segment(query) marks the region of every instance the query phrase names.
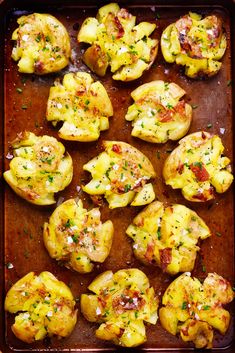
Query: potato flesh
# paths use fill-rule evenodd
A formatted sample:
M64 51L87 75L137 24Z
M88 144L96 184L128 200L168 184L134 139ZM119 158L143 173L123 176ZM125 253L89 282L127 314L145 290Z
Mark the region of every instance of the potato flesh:
M182 188L182 194L187 200L197 202L204 202L214 198L214 190L219 193L225 192L230 186L233 180L233 176L231 172L230 162L229 158L222 156L224 149L222 142L219 136L210 134L206 132L201 131L189 135L180 140L179 144L168 157L164 163L163 174L166 184L169 185L174 189Z
M165 143L168 139L173 140L179 139L185 135L189 129L192 117L192 107L183 100L179 100L184 96L185 91L176 84L158 80L140 86L131 93L134 103L128 109L125 119L132 122L132 135L146 141L154 143Z
M19 72L26 73L35 73L40 75L59 71L68 65L71 52L69 35L63 24L54 17L48 14L43 14L35 13L27 16L22 16L17 20L19 27L13 32L12 37L13 40L17 41L15 46L12 51L12 58L16 61L18 61Z
M73 169L72 160L69 154L65 152L64 146L54 138L46 135L42 136L37 136L31 132L25 132L19 134L17 139L12 144L14 158L10 161L10 169L4 172L4 177L6 181L15 192L20 196L30 202L39 205L49 205L55 203L54 197L54 193L62 190L71 182L73 174Z
M215 273L209 273L203 284L196 278L190 277L190 273L184 273L173 281L166 290L163 296L162 301L163 306L159 312L160 321L163 327L169 332L174 335L180 333L181 338L186 342L190 341L194 342L196 348L212 348L213 334L213 328L218 329L223 335L227 331L230 320L230 313L223 308L223 304L231 302L234 298L234 293L229 282L222 277Z
M190 13L169 26L163 31L161 38L161 47L163 55L166 61L170 63L176 62L177 64L185 66L185 74L191 78L196 78L203 74L209 76L215 75L220 69L222 64L219 60L222 58L225 52L227 43L225 34L223 31L221 19L215 15L209 16L202 19L201 16L194 13Z
M127 228L126 233L134 240L133 249L136 257L146 264L153 264L160 267L169 274L174 275L180 272L189 271L193 270L197 252L199 249L197 243L199 239L205 239L211 235L210 231L203 220L193 211L183 205L175 204L166 208L161 202L155 201L149 205L135 217L132 224Z
M89 17L83 23L77 37L78 41L87 43L92 45L84 52L83 60L90 69L98 75L104 76L108 67L111 66L111 72L114 73L113 80L130 81L139 78L152 64L157 54L158 46L158 40L149 37L156 28L155 24L147 22L142 22L135 26L136 17L132 15L125 9L120 9L117 3L111 3L100 8L96 19Z
M63 282L59 281L49 272L42 272L38 277L32 272L30 272L11 287L6 296L5 303L5 310L14 313L20 312L15 318L15 322L12 326L12 330L19 339L27 343L32 343L35 341L44 339L47 336L67 337L73 330L77 320L77 310L75 310L75 302L72 294L70 290Z
M113 271L107 271L98 276L90 285L88 288L96 294L82 294L81 299L81 310L86 319L92 322L102 323L96 331L96 336L101 339L106 340L111 340L114 344L126 347L134 347L146 342L146 337L144 321L155 325L158 317L157 314L158 302L152 287L150 287L148 279L144 273L137 269L129 269L125 270L120 270L113 274Z
M108 118L113 115L113 110L111 102L107 93L103 85L98 81L94 82L91 76L87 73L81 72L76 73L70 73L65 75L62 83L55 81L55 85L50 88L50 92L47 104L47 111L46 115L48 121L52 121L52 125L56 125L59 121L63 121L63 125L59 131L59 136L66 140L72 140L84 142L94 141L98 139L101 131L109 129L109 122Z
M134 206L144 205L151 202L156 197L152 186L148 186L149 179L155 176L155 172L151 163L145 155L132 146L126 143L118 141L104 141L103 143L105 151L103 152L83 166L83 169L91 173L92 178L90 182L83 187L83 190L89 194L94 195L104 195L109 204L109 208L124 207L130 203Z
M113 231L113 225L111 221L101 222L100 217L100 212L98 208L94 208L88 211L84 208L81 200L77 201L73 199L70 199L58 206L51 216L48 223L44 223L44 231L43 233L45 245L51 257L64 262L66 266L71 268L81 273L87 273L92 271L93 267L93 261L98 262L104 262L110 251L112 243Z

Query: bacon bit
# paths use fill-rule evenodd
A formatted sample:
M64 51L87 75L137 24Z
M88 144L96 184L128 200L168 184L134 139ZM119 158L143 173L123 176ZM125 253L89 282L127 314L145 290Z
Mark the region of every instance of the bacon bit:
M103 199L101 195L89 195L91 199L94 204L94 205L99 206L103 206L104 204L104 203Z
M102 296L98 296L98 301L101 305L104 309L106 306L106 301Z
M124 29L120 21L116 15L114 18L114 22L116 26L118 32L116 38L119 39L123 37L125 33Z
M206 139L206 134L202 131L201 135L202 139Z
M209 174L203 164L202 163L199 165L192 164L191 163L190 168L195 175L198 182L199 181L203 182L209 180L210 175Z
M154 243L148 243L146 252L144 256L149 263L152 263L154 254Z
M119 333L117 335L118 339L119 337L120 339L125 331L125 329L123 328L119 328Z
M181 329L181 333L182 332L184 336L189 336L188 329L188 327L184 327Z
M120 154L121 153L121 149L120 145L114 144L112 147L112 151L114 151L116 153Z
M159 249L160 255L160 261L162 270L165 271L169 263L170 264L172 260L172 249L170 248Z
M38 199L39 197L39 195L35 192L29 189L22 189L26 194L29 200L33 200L31 201Z
M133 16L126 10L128 9L122 8L121 8L118 13L118 16L122 17L124 19L129 19Z
M177 168L176 167L177 172L181 175L184 169L184 164L182 163L180 164L179 164Z
M139 292L136 291L134 292L126 289L121 296L114 298L112 304L113 308L117 314L121 314L126 310L138 310L145 305L145 301L143 298L139 296Z
M174 110L180 114L181 115L185 115L185 102L186 101L182 100L181 101L180 100L174 108Z
M84 95L86 92L85 86L84 88L80 87L80 89L75 92L75 95L78 96Z
M91 95L95 97L99 96L98 95L98 93L93 91L94 90L90 90Z
M168 110L164 111L166 112L160 113L159 118L160 122L168 122L173 120L173 111L169 109Z
M38 73L42 73L44 69L44 65L43 62L39 61L37 61L37 63L36 61L34 65L35 69L35 72Z
M197 199L204 202L209 201L207 200L212 197L208 197L211 196L212 194L214 199L214 190L213 187L210 187L210 188L207 193L199 192L195 195L192 196L194 197L192 198Z

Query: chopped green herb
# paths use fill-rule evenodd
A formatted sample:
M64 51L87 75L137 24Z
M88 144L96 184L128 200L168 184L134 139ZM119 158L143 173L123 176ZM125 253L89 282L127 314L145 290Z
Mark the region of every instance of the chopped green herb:
M69 219L68 219L66 223L63 225L67 228L68 228L74 225L74 224L73 220Z
M38 34L35 39L36 42L40 42L41 40L41 34Z
M227 84L228 87L232 85L232 80L229 80L228 79Z
M16 90L20 95L23 91L21 88L17 87Z
M188 306L188 303L184 301L182 304L181 308L182 310L186 310Z
M210 122L207 126L207 128L211 128L213 126Z
M54 179L53 176L49 175L48 176L48 180L51 184L52 183Z
M126 193L131 189L131 185L130 184L126 184L124 187L124 192Z
M202 272L206 272L206 266L204 264L202 267Z
M192 109L194 109L198 108L198 105L194 104L192 105Z
M28 108L26 104L24 104L20 107L24 110L26 110Z
M209 310L210 308L210 306L209 305L205 305L201 308L204 310Z
M221 237L223 235L219 232L214 233L217 235L215 236Z
M160 227L158 227L157 234L158 240L162 239L161 238L161 234Z
M77 234L75 234L72 236L73 242L77 244L78 242L79 235Z

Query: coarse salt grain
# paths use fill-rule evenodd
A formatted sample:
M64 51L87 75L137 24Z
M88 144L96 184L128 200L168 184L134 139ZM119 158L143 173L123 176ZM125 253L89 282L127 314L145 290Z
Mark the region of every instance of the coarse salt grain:
M73 239L70 235L67 239L67 243L70 244L74 243L73 242Z
M225 128L220 128L220 133L223 134L225 133Z

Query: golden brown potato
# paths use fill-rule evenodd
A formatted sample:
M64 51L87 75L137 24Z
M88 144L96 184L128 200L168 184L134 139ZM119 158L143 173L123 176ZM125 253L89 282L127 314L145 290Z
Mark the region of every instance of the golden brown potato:
M225 334L228 328L230 320L230 313L222 307L233 300L234 294L230 283L222 277L215 273L209 273L203 284L196 278L190 277L190 273L184 273L173 281L164 293L162 300L163 307L160 308L159 313L160 322L165 329L173 335L179 334L184 341L193 341L196 348L212 348L213 334L213 328L217 329L221 334Z
M167 207L161 202L155 201L149 205L135 217L132 224L127 228L126 233L134 240L133 249L136 257L146 264L158 265L163 271L173 275L179 272L189 271L193 270L197 252L200 248L196 245L199 239L205 239L211 235L210 231L203 220L193 211L183 205L177 204Z
M114 344L126 347L134 347L146 342L146 335L144 321L154 325L157 321L158 300L155 296L154 289L150 287L148 278L143 272L137 269L127 269L125 270L120 270L113 274L113 271L107 271L98 276L87 288L96 294L82 294L81 299L81 310L83 314L88 321L100 323L101 324L96 331L96 337L105 340L111 340Z
M94 208L88 211L84 208L81 200L77 201L73 199L70 199L58 206L51 216L48 223L44 223L44 231L43 233L45 245L51 257L64 262L66 266L71 268L81 273L91 272L93 268L93 262L104 262L110 251L112 243L113 231L113 225L110 220L102 223L100 219L100 212L98 208Z
M73 169L72 160L69 154L65 153L65 149L62 143L58 142L55 138L46 135L42 136L37 136L31 132L19 133L16 139L12 143L13 154L14 158L10 162L10 169L4 172L4 178L11 188L20 196L29 202L39 205L50 205L55 203L54 197L54 193L61 191L71 182L73 174Z
M61 84L57 79L54 86L50 88L50 92L47 105L47 120L52 122L55 126L58 122L63 121L63 124L59 131L59 136L66 140L72 140L84 142L94 141L98 139L101 131L109 129L109 122L108 118L113 115L113 110L111 102L107 93L103 85L98 81L95 82L89 74L84 72L79 72L75 73L70 73L65 75Z
M202 19L202 16L198 14L190 12L189 14L182 17L174 23L169 25L163 32L161 38L161 50L166 61L170 63L176 62L177 64L185 66L185 74L191 78L196 78L202 75L211 76L216 74L220 70L222 63L219 61L223 56L225 52L227 43L225 34L223 30L221 19L215 15L208 16Z
M83 166L83 169L90 172L92 176L92 180L82 188L84 191L91 195L104 195L108 203L110 208L124 207L131 203L132 206L138 206L147 204L153 201L155 197L155 195L152 184L147 184L148 180L155 176L155 172L151 163L147 157L134 147L126 143L118 141L104 141L103 144L105 152L103 152Z
M56 336L59 338L66 337L71 334L77 321L77 310L75 310L75 302L72 294L69 288L62 282L56 279L54 275L49 272L43 272L37 277L34 272L30 272L13 285L7 293L5 301L5 310L11 313L20 313L15 317L15 321L12 326L12 330L17 338L27 343L32 343L38 340L42 340L47 336Z
M34 73L40 75L59 71L68 65L71 52L70 43L70 39L66 29L61 22L51 15L45 14L34 13L26 16L22 16L17 20L19 27L12 33L12 40L16 41L16 45L12 51L12 58L16 61L18 61L19 72L24 73Z
M111 66L111 72L114 73L113 80L130 81L139 78L145 70L149 69L156 57L158 48L158 40L149 38L156 27L156 23L142 22L135 26L136 17L132 15L125 9L119 7L117 3L111 3L104 6L99 9L96 18L90 17L84 21L78 34L78 42L84 42L92 45L84 52L83 60L89 68L99 76L104 76L108 67Z
M230 186L233 180L229 158L223 156L224 147L219 136L202 131L200 131L189 135L180 140L179 144L168 157L165 162L163 169L163 174L166 184L171 186L174 189L182 188L182 193L185 198L190 201L203 202L213 199L215 197L214 190L219 193L225 192Z
M192 107L183 100L180 99L185 95L185 91L181 87L174 83L170 83L159 80L141 85L131 93L134 103L128 109L125 119L132 122L132 135L146 141L154 143L165 143L168 139L173 140L178 140L186 134L190 126L192 115Z

